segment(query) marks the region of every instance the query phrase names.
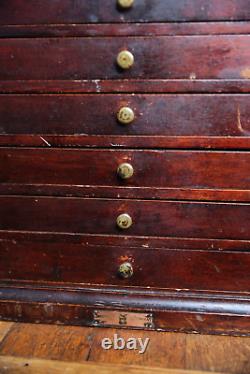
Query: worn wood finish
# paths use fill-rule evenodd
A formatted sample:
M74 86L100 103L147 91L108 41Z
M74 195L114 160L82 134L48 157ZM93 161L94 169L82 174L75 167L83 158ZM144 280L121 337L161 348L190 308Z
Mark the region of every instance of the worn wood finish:
M111 80L107 79L103 80L55 80L51 81L17 80L10 80L0 81L0 93L17 93L21 94L30 93L54 93L58 94L58 92L71 93L156 93L250 93L250 80L244 79L233 79L229 80L217 79L207 80L193 79L191 76L191 79L153 79L149 80L145 79L131 79L127 80L119 79Z
M85 195L109 197L178 198L214 199L250 201L250 184L249 180L250 164L250 152L218 152L196 151L169 151L127 150L123 151L117 150L86 150L1 148L0 153L0 162L2 166L0 178L0 193L20 193L58 195ZM121 180L117 174L117 167L124 162L130 163L134 169L134 176L127 180Z
M224 137L204 136L147 136L139 135L141 136L131 135L127 136L101 135L38 135L6 135L0 134L0 146L13 146L40 147L44 148L53 147L66 147L70 148L74 147L79 148L83 147L92 148L127 148L129 147L137 149L146 148L144 147L157 149L161 148L180 149L206 149L210 150L214 149L229 150L248 150L250 146L250 138L247 136Z
M10 330L13 326L14 324L12 323L0 322L0 345Z
M126 136L137 136L135 140L143 148L151 145L151 137L159 136L176 137L183 137L185 142L185 137L223 137L233 137L236 145L237 137L249 137L250 131L250 124L248 120L250 116L249 95L130 95L95 95L0 95L0 110L1 124L0 133L5 136L9 134L57 135L78 135L84 137L91 135L110 135L123 137L123 144L126 144ZM117 113L122 106L129 106L135 111L135 121L129 125L120 125L117 120ZM142 144L137 135L144 136ZM147 143L145 136L150 136Z
M141 248L97 246L92 247L74 244L50 243L45 244L30 242L28 246L24 243L14 243L0 242L0 281L16 280L25 281L33 281L41 283L54 282L70 286L74 284L109 285L120 287L133 287L167 289L171 290L210 291L236 292L245 294L250 293L250 276L248 271L250 264L250 253L208 252L204 251L176 250ZM124 262L130 262L134 270L133 276L128 279L122 279L118 273L118 268Z
M4 367L4 372L8 374L45 374L59 374L66 371L69 374L121 374L125 372L129 374L209 374L208 372L202 371L178 370L171 369L139 367L128 365L113 365L89 363L59 362L54 360L45 360L33 359L17 358L5 356L0 357L0 366ZM221 374L217 372L216 374Z
M7 247L13 244L19 244L22 246L26 245L28 247L32 243L39 243L40 246L46 247L48 243L59 246L67 246L67 244L78 244L89 248L90 252L94 246L94 248L101 246L115 246L156 249L160 248L169 249L185 249L211 251L218 251L249 252L250 248L250 240L237 240L215 239L163 237L135 236L127 237L125 232L118 235L103 235L81 234L44 233L26 232L0 231L0 242Z
M32 363L34 359L46 359L67 362L71 365L77 362L82 363L87 361L98 364L112 364L139 365L144 368L158 367L178 370L178 374L180 374L180 370L206 370L214 373L215 371L233 374L248 374L250 366L249 355L250 339L246 337L231 337L190 334L180 334L162 332L144 331L104 328L93 329L88 327L74 327L25 324L14 324L4 343L0 347L0 354L14 359L19 357L26 358L26 363ZM145 353L141 355L134 351L126 350L121 352L113 350L106 351L101 348L101 340L106 337L114 339L114 333L127 340L131 337L144 339L149 338L150 342ZM83 354L83 346L87 352Z
M0 317L9 320L102 326L106 323L96 318L99 312L115 312L116 319L108 319L107 325L118 327L121 313L139 313L150 313L150 324L136 324L137 328L207 333L250 334L249 250L250 246L249 129L250 58L249 41L250 8L247 0L190 0L135 0L134 6L125 12L119 9L115 0L46 0L40 1L4 0L0 7L0 145L13 148L0 148L0 195L1 212L0 223ZM131 69L123 71L116 64L117 53L126 49L133 53L136 62ZM133 179L126 181L117 180L116 167L123 161L131 162L136 170ZM116 115L121 106L129 106L135 111L135 120L129 127L118 124ZM130 261L134 269L133 277L124 281L118 277L118 266L125 261ZM120 213L130 213L134 223L129 230L119 230L115 221ZM74 147L95 149L65 149Z
M113 199L93 199L38 197L16 197L0 196L1 210L0 230L44 232L111 234L131 236L132 235L194 238L231 239L246 240L250 239L250 213L249 204L186 202ZM134 224L127 230L120 230L116 225L116 218L123 213L131 214Z
M183 22L179 23L147 23L103 24L69 24L53 25L49 24L43 25L0 25L0 37L13 37L17 38L24 37L79 37L87 36L89 37L104 36L165 36L170 35L174 36L179 35L209 35L232 34L250 34L250 22L211 22L207 23L199 22L191 22L187 23Z
M85 1L65 0L30 0L28 4L25 0L4 0L1 5L0 24L46 24L74 23L125 22L156 22L179 21L197 21L250 20L249 0L211 0L208 2L205 0L190 0L187 6L186 0L180 0L177 2L173 0L136 0L134 6L125 12L118 8L116 0L89 0Z
M106 38L102 37L88 38L46 38L36 39L32 38L16 39L0 39L0 46L1 51L0 60L1 68L0 75L0 80L68 80L91 79L126 79L130 78L151 79L187 79L191 78L204 79L249 79L249 64L250 54L249 49L250 35L212 35L210 36L173 36L151 37L126 37ZM119 52L124 49L128 49L134 54L135 62L134 66L126 71L121 71L116 64L116 58ZM181 59L182 63L178 64Z
M149 312L153 314L154 329L166 331L196 332L203 333L220 333L236 335L249 335L250 318L249 313L249 296L235 293L228 295L220 293L202 293L155 291L145 290L137 291L136 288L130 289L107 289L79 286L75 290L59 287L36 287L27 284L19 287L13 283L0 289L1 295L0 312L3 319L27 322L35 322L56 323L80 325L96 326L94 310L115 310L122 312Z

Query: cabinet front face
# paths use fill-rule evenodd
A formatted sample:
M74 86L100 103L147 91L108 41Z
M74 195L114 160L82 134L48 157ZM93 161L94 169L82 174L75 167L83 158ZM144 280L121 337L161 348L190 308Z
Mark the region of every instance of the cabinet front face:
M22 197L4 197L0 197L2 214L0 225L0 230L10 230L14 231L70 233L115 235L138 236L169 237L250 240L250 213L249 204L215 203L167 201L158 201L114 199L98 199ZM119 228L118 217L124 214L131 218L132 224Z
M232 138L236 142L238 138L248 138L250 133L250 118L249 94L240 95L235 94L223 95L216 94L210 95L181 94L177 95L169 94L147 95L138 94L134 95L106 94L93 95L89 94L41 95L2 95L0 97L0 116L1 120L0 135L47 135L102 136L118 136L123 137L123 144L129 143L129 137L137 137L138 144L143 140L145 146L151 142L154 136L169 137L175 137ZM128 115L127 119L123 120Z
M27 25L40 24L101 23L110 22L146 22L203 21L246 21L250 19L249 0L212 0L208 1L204 0L189 0L191 1L179 0L177 1L171 0L89 0L85 1L81 0L31 0L28 2L24 0L4 0L1 4L0 24L23 24Z
M143 150L119 150L95 149L89 150L17 148L0 148L0 155L1 170L0 175L0 191L4 194L15 194L22 193L43 195L48 194L59 196L67 195L87 197L91 193L93 197L114 197L153 198L166 198L175 197L193 199L196 193L196 199L203 200L211 199L218 200L223 196L225 200L243 200L250 201L250 183L249 179L250 165L250 152L220 151Z
M2 0L0 6L0 317L6 320L119 327L132 322L130 327L177 331L249 334L250 330L250 119L250 0Z
M142 288L173 290L207 291L242 292L250 292L250 277L249 273L250 259L250 253L216 253L203 251L138 248L132 248L119 246L101 246L91 247L67 243L54 242L40 243L36 241L23 243L10 243L6 246L0 242L0 280L6 282L14 279L18 282L25 281L43 284L47 282L63 286L71 283L80 287L84 285L95 285L137 288ZM124 268L129 270L124 275Z
M75 80L98 79L211 79L249 79L249 64L250 54L249 49L250 35L208 35L206 36L175 36L147 37L69 38L40 38L0 39L0 46L1 50L0 61L1 67L0 80ZM122 65L118 55L122 52L129 52L133 59L127 67Z

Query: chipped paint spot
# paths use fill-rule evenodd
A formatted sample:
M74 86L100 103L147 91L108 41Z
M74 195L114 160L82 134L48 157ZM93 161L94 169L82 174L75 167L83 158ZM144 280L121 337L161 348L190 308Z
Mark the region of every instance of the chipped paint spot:
M241 72L241 77L245 78L246 79L250 79L250 68L245 68L247 69L243 69Z
M237 112L237 127L240 132L246 135L250 135L250 131L244 130L241 119L241 115L240 108L238 105Z
M195 73L191 73L189 77L190 80L195 80L196 78L196 74Z
M100 80L95 80L93 81L96 87L96 91L99 92L101 92Z
M196 315L196 319L201 322L203 322L205 319L200 315Z
M51 145L47 140L40 136L40 138L47 146L51 147Z
M44 310L46 314L46 316L52 318L53 316L53 311L54 313L53 306L53 305L49 303L45 303L47 304L44 304Z

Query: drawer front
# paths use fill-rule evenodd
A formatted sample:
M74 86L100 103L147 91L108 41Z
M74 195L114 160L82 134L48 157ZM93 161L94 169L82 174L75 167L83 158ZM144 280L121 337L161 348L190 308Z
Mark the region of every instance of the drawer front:
M99 246L91 247L67 243L33 243L28 241L24 243L12 243L4 244L0 241L0 280L18 280L44 282L72 283L110 285L132 287L146 287L185 290L225 291L250 292L250 277L249 273L250 259L250 253L220 253L200 251L152 249L143 249ZM130 264L129 278L122 278L121 265Z
M152 136L213 137L249 137L250 131L250 95L196 95L115 95L111 94L101 95L87 95L0 95L0 135L17 134L84 135L118 135L124 137L134 135L150 136L146 141L152 141ZM117 118L117 114L123 106L134 110L134 120L129 124L125 125L120 123Z
M134 0L133 6L125 11L117 6L118 1L113 0L30 0L5 0L1 1L0 24L42 24L86 23L109 22L144 22L185 21L242 20L250 20L249 0L191 0L187 2L186 0Z
M250 204L214 203L166 201L130 200L93 199L40 197L12 197L0 196L1 213L0 222L0 230L43 232L74 233L107 234L141 236L199 238L224 239L233 239L246 240L250 238ZM121 228L118 228L117 219Z
M125 79L129 78L144 79L240 79L249 78L250 61L250 35L213 35L209 36L123 37L108 38L104 37L88 38L37 38L1 39L0 44L1 53L0 58L0 80L70 80L93 79ZM134 55L134 65L129 69L122 70L117 64L117 55L125 49ZM132 64L130 55L130 64Z
M126 190L135 197L152 197L157 195L156 189L167 195L168 189L175 190L177 194L180 189L197 190L215 190L215 197L217 190L230 190L231 197L234 198L234 191L241 190L241 194L246 193L250 198L250 152L169 151L131 150L84 150L46 149L0 148L0 193L7 193L10 189L12 194L18 193L19 184L22 186L22 191L27 193L34 192L41 193L42 187L47 186L51 194L64 194L68 186L67 192L78 193L80 187L88 188L88 193L93 192L92 187L101 188L105 197L105 190L112 191L115 198L118 187L120 197L128 196Z

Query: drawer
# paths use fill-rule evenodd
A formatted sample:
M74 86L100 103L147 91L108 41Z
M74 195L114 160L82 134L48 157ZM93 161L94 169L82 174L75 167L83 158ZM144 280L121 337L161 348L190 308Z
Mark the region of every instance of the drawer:
M51 282L96 285L112 285L122 287L147 287L180 290L195 290L218 291L250 292L250 277L249 273L250 259L250 253L211 252L184 250L147 249L100 246L92 247L67 243L67 244L49 242L45 244L33 242L4 244L0 242L0 277L1 281L13 280L20 281Z
M126 79L130 78L143 79L249 79L250 61L250 35L211 35L209 36L173 36L151 37L134 37L56 38L24 38L10 39L6 38L0 39L0 63L1 67L0 74L0 80L74 80L97 79ZM117 58L120 53L125 51L131 54L119 58L120 64L127 69L120 68L117 63Z
M64 149L0 148L0 193L23 193L65 195L69 194L76 195L86 195L107 197L137 197L150 198L157 197L166 198L171 197L180 198L184 197L192 199L196 190L196 198L203 199L243 199L250 201L250 152L199 151L113 150L80 150Z
M110 234L132 236L174 237L189 238L231 239L246 240L250 238L250 205L245 203L215 203L172 201L131 200L121 199L98 199L39 197L13 197L0 196L1 213L0 222L0 230L8 231L50 232L61 233Z
M28 2L24 0L1 0L0 24L42 24L87 23L110 22L152 22L185 21L242 20L250 20L249 0L189 0L188 2L184 0L132 0L133 6L127 9L117 6L118 1L113 0L29 0Z
M82 135L83 139L87 135L113 135L124 137L122 144L126 144L126 137L135 135L148 136L140 143L142 147L153 140L153 136L198 137L249 137L250 131L250 117L249 94L242 95L232 94L218 95L196 94L190 95L186 94L172 95L141 95L92 94L66 95L0 95L0 134L5 135L9 134L72 135ZM118 121L117 115L122 108L129 108L133 111L134 119L131 123L123 124ZM138 137L135 142L141 142ZM158 140L153 147L157 147Z

